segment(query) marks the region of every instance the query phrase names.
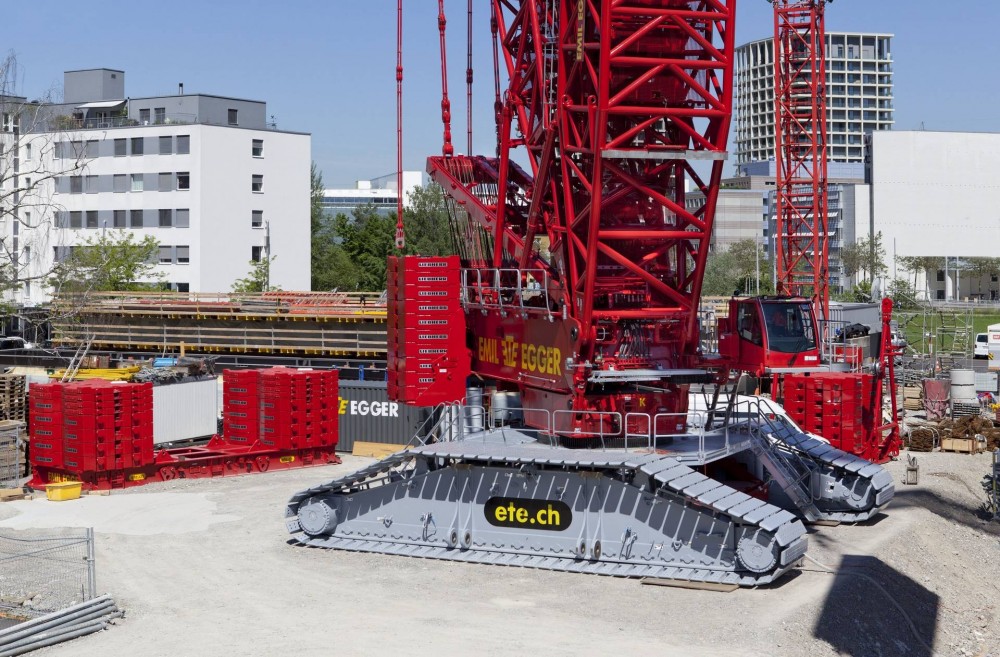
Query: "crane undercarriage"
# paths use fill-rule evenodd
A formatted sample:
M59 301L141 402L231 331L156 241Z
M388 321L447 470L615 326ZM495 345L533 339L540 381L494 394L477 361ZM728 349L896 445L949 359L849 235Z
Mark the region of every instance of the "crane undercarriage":
M880 466L833 448L782 421L764 417L736 422L727 428L728 457L767 470L772 504L704 474L712 460L669 448L649 450L582 450L546 445L517 430L502 428L478 433L460 440L425 444L390 456L348 476L295 494L286 508L286 523L296 542L310 546L448 560L630 577L665 578L699 582L753 586L770 583L799 563L807 548L807 533L801 519L861 522L879 513L895 494L891 475Z

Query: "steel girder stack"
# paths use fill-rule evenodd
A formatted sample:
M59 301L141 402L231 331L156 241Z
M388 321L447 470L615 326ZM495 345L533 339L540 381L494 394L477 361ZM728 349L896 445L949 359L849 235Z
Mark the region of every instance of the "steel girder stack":
M731 115L735 0L493 0L492 21L498 59L510 83L504 95L497 94L498 157L441 156L428 159L428 172L447 192L463 268L477 272L465 291L470 305L483 311L468 314L473 336L512 336L520 345L558 344L559 365L528 374L514 362L473 347L473 371L522 386L526 406L612 411L622 397L606 386L594 394L601 373L647 372L694 367L698 348L697 309L716 207ZM683 411L687 398L664 374L648 375L645 382L664 392L650 405ZM506 298L504 290L518 296L528 274L542 288L531 301ZM686 181L706 198L700 210L686 207ZM516 318L497 308L496 298L515 304Z
M774 5L775 34L774 49L776 192L776 239L777 293L812 298L820 320L827 320L829 296L828 284L827 167L826 140L827 133L825 32L824 23L825 0L771 0Z

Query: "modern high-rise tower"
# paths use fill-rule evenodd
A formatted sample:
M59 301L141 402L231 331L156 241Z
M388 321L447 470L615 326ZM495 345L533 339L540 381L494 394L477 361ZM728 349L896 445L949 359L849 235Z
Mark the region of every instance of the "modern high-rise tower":
M890 130L894 122L891 34L826 32L827 72L828 135L827 152L830 162L864 162L864 135L877 130ZM736 51L735 134L736 165L741 169L751 162L773 159L775 146L774 53L774 39L768 38L741 45Z

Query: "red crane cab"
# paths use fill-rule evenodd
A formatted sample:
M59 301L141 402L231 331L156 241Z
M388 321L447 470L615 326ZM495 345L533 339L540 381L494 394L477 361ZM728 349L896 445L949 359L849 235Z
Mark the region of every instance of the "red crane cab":
M730 300L728 317L719 319L719 354L730 361L734 369L760 376L764 374L819 369L821 364L817 323L811 300L800 297L735 297Z

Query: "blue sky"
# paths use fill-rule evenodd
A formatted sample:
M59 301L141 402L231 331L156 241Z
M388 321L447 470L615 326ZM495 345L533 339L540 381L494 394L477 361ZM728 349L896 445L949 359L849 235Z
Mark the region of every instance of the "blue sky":
M328 187L351 186L355 179L381 175L395 170L395 3L391 0L293 0L287 1L175 0L169 3L118 2L85 3L61 1L41 3L6 3L0 27L0 48L17 53L22 94L35 98L51 88L61 89L63 70L106 66L126 70L126 93L133 97L175 93L181 81L188 93L200 92L265 100L280 129L312 133L312 152ZM827 29L894 33L896 129L1000 131L1000 86L995 68L1000 59L1000 42L994 35L1000 20L1000 1L978 0L956 3L937 0L835 0L827 8ZM406 13L405 42L405 167L422 170L425 156L441 150L440 84L435 1L404 0ZM486 0L477 0L474 151L493 152L492 80ZM456 151L465 152L465 0L446 0L449 16L449 80ZM765 0L738 0L737 43L764 37L772 32L771 5Z

